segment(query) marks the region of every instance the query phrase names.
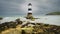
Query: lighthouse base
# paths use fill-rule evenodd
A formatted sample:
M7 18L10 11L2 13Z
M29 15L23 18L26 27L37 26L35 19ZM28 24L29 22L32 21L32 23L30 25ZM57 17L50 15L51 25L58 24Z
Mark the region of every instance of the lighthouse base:
M33 19L32 13L28 13L26 19Z

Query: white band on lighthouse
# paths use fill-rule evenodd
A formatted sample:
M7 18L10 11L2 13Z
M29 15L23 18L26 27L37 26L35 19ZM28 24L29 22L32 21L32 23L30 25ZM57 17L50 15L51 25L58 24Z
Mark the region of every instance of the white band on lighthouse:
M32 13L32 11L28 11L28 13Z
M32 6L28 6L28 8L32 8Z

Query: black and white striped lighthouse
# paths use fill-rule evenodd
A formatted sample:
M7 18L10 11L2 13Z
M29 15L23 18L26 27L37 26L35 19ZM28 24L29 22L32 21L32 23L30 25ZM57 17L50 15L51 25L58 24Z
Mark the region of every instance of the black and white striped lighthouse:
M28 13L32 13L32 4L30 2L28 5Z
M28 10L27 19L31 19L32 17L32 4L30 2L28 5Z

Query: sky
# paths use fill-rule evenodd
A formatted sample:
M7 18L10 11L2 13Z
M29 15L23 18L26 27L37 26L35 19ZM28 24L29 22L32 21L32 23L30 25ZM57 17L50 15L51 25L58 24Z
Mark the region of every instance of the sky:
M60 0L0 0L0 16L21 16L26 15L27 12L28 14L28 4L31 3L32 5L32 11L33 15L44 15L51 12L58 12L56 11L60 12Z

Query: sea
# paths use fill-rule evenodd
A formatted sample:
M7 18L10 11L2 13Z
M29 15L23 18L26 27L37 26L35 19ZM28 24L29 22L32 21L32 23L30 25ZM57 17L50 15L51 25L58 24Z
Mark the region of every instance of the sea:
M57 25L60 26L60 15L46 15L44 16L35 16L33 17L38 18L40 19L35 19L36 22L47 24ZM4 17L2 18L4 19L0 20L0 24L6 22L14 21L19 18L19 19L23 21L28 20L24 17L26 16L12 16L14 17L10 16L12 17L8 16L10 17Z

